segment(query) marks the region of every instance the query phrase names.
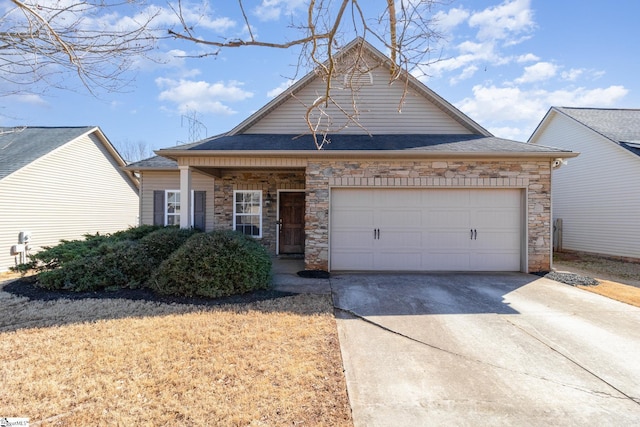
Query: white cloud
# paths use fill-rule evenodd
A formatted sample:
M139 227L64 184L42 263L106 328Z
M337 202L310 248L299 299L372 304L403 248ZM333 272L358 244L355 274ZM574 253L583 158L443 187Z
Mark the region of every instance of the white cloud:
M203 114L208 113L228 115L237 113L225 103L241 101L252 97L253 93L243 90L241 82L235 81L210 83L205 81L197 81L181 79L177 80L166 78L158 78L155 80L157 87L163 89L157 98L160 100L175 103L180 113L186 113L190 111L195 111Z
M570 81L574 81L578 79L584 72L584 69L570 69L569 71L565 71L561 73L561 75L562 79Z
M497 136L526 140L531 134L550 106L591 107L609 107L617 104L629 91L623 86L615 85L604 88L564 88L551 91L535 89L529 90L524 90L518 87L501 87L494 85L475 85L473 89L473 96L464 99L456 104L463 112L484 125L487 129L492 129ZM496 129L508 130L508 134L500 134ZM513 129L520 129L519 133Z
M516 58L517 63L533 62L538 61L541 59L539 57L531 53L526 53L528 54L521 55Z
M255 7L253 11L258 18L263 21L269 21L278 20L282 14L290 14L294 12L306 3L306 0L262 0L261 4Z
M280 94L290 87L292 86L295 81L292 79L288 79L282 83L277 87L267 92L267 97L272 98Z
M524 83L529 83L547 80L556 75L557 70L557 66L551 63L547 62L539 62L533 65L525 67L523 75L515 80L515 83L521 84Z
M49 104L40 95L34 94L14 94L16 95L11 95L7 97L12 102L20 103L35 106L46 106Z
M459 81L471 78L475 74L478 69L479 68L475 65L471 65L462 70L464 71L457 76L453 77L449 80L451 85L456 85Z
M470 12L464 9L458 8L453 8L447 12L439 11L434 15L433 19L439 31L444 32L448 32L466 20L470 16Z
M480 12L474 13L469 20L469 25L473 28L478 28L477 38L480 40L504 40L513 41L514 36L530 31L534 28L533 14L530 8L530 0L514 0L510 1L506 1L498 6L488 8Z
M506 46L516 44L527 38L535 26L529 0L511 0L496 6L487 8L481 11L472 13L462 9L452 9L440 15L444 18L445 27L459 24L466 19L469 26L478 30L474 39L462 42L453 47L456 53L452 56L422 67L423 74L437 77L448 71L453 71L461 68L465 70L457 77L450 80L453 85L464 76L468 76L474 65L477 69L484 68L488 65L497 66L508 64L514 61L529 62L539 59L532 54L515 57L507 55L501 50Z

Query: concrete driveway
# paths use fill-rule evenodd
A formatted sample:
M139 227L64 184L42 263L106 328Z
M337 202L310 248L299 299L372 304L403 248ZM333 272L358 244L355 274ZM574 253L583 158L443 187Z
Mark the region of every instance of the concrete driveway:
M577 426L636 425L640 424L640 309L537 276L516 273L476 274L444 274L337 274L331 279L348 390L355 426L498 425L573 425Z

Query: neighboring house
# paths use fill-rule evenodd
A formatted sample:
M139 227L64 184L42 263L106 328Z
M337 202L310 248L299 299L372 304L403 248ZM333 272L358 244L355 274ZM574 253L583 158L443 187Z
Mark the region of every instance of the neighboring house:
M640 109L612 109L552 107L529 139L529 143L553 146L581 152L580 156L553 173L553 219L562 219L562 248L572 250L640 259Z
M0 272L18 263L22 254L15 251L21 232L31 235L28 245L33 253L43 246L55 245L62 239L78 239L89 233L110 233L136 225L139 210L138 181L130 172L120 169L126 164L98 127L22 127L18 128L0 128L0 195L4 206L0 215Z
M350 117L331 105L313 121L329 128L330 143L318 151L304 119L305 110L325 91L325 82L312 72L227 133L188 145L159 150L156 157L128 166L141 174L141 219L143 223L178 224L187 228L197 221L207 229L236 229L259 240L274 254L304 254L305 269L340 270L468 270L537 271L550 269L551 251L550 181L553 159L576 156L571 152L497 138L410 75L404 74L391 84L388 58L360 38L342 49L336 63L358 65L347 67L344 75L333 79L333 96ZM397 108L405 93L401 110Z

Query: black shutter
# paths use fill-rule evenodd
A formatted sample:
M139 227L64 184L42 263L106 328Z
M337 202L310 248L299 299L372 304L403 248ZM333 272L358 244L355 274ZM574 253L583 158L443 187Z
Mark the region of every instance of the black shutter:
M153 225L165 226L165 223L165 190L155 190L153 198Z
M205 231L206 222L206 191L194 191L194 201L193 199L194 207L194 222L193 227L200 230Z

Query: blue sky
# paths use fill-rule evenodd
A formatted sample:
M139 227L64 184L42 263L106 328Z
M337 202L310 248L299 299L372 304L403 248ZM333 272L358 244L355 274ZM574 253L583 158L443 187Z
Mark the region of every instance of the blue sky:
M550 106L640 108L640 27L637 23L640 7L638 0L617 0L610 2L591 0L505 0L457 0L434 11L439 30L446 36L437 47L441 60L422 69L428 76L414 70L425 84L497 136L525 142ZM103 93L96 98L79 85L76 90L50 90L42 95L13 95L0 98L0 126L73 126L98 125L117 147L142 143L155 150L190 141L187 116L196 117L203 125L199 137L206 137L227 131L265 104L287 85L296 72L297 52L252 47L225 50L215 57L185 58L180 55L199 53L198 47L185 41L163 40L155 52L160 62L140 61L130 87L124 93ZM263 41L277 39L292 18L305 13L303 0L244 0L255 31ZM214 38L222 34L243 34L235 1L212 1L212 12L201 23ZM159 7L167 4L154 0Z

